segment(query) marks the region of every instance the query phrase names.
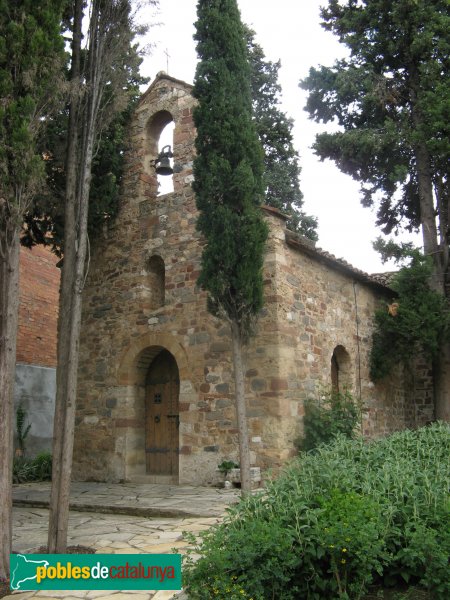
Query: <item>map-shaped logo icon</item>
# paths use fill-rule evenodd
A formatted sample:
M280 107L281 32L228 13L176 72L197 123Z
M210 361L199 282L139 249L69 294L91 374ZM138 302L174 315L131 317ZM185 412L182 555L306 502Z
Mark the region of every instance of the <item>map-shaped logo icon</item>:
M12 556L13 568L11 572L10 583L11 590L27 589L26 582L29 581L35 580L37 576L36 570L37 566L47 567L50 563L45 560L31 560L23 555L20 554Z

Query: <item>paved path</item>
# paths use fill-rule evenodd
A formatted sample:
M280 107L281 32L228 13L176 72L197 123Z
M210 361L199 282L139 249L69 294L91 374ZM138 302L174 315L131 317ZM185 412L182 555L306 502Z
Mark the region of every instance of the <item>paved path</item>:
M231 490L203 487L166 485L158 484L119 484L84 482L74 482L71 486L71 497L70 506L73 510L111 513L118 514L129 514L137 516L157 516L172 517L187 516L191 517L218 516L222 514L227 506L237 500L238 496L236 490ZM50 481L15 485L13 489L13 500L15 506L48 507L50 492Z
M147 484L123 484L74 483L71 492L71 505L77 509L70 512L68 544L94 547L98 553L171 553L173 549L182 554L188 546L183 536L184 531L195 534L219 522L227 506L238 498L235 491L183 486L171 486ZM27 552L46 544L48 521L48 510L42 507L48 501L49 487L46 483L14 486L14 502L13 549L17 552ZM162 591L96 591L40 591L17 593L6 596L3 600L18 600L32 598L43 600L72 600L100 598L104 600L169 600L174 596L174 592ZM94 507L97 512L87 512L87 507Z

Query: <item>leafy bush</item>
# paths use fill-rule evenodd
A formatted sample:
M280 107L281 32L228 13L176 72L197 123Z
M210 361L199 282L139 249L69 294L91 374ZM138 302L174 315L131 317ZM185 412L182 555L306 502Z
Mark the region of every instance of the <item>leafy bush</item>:
M370 361L370 371L371 377L375 382L388 375L399 360L408 365L418 352L423 352L428 359L436 358L442 340L450 340L450 310L444 297L430 288L429 284L433 269L431 259L416 251L411 253L411 265L401 268L392 281L391 287L398 295L395 301L395 310L389 310L386 306L377 310L375 314L375 326L373 334Z
M201 535L184 564L184 584L192 600L205 600L211 598L241 598L291 600L302 598L309 600L328 598L362 598L370 584L397 585L405 582L430 590L434 598L443 600L450 597L448 577L448 555L450 548L450 533L448 528L450 475L448 469L450 450L450 427L439 423L416 431L406 431L375 441L337 437L333 444L319 447L315 453L303 453L287 467L278 479L270 483L263 494L247 497L229 511L224 522Z
M33 461L35 467L36 480L51 480L52 468L52 456L50 452L44 451L38 454Z
M226 478L228 474L232 469L237 468L240 466L235 462L231 460L224 460L218 465L218 469L224 476Z
M301 450L310 450L316 448L321 444L331 442L337 435L341 434L350 438L354 437L355 431L360 419L361 411L349 391L341 392L332 390L323 392L320 399L310 398L305 401L304 430L303 436L296 441L296 446Z
M13 483L22 483L35 480L35 469L32 460L21 456L15 456L13 460Z
M40 452L33 460L22 456L15 456L13 462L13 483L23 483L33 481L51 480L52 464L52 455L48 452Z

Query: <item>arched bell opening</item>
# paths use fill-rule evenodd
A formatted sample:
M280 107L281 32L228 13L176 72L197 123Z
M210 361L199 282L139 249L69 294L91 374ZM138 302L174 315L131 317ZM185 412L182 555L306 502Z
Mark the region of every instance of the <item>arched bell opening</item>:
M163 129L160 136L158 146L158 158L160 159L156 165L157 178L158 182L158 195L174 192L173 171L173 136L175 124L172 120Z
M147 150L146 157L147 167L151 176L155 177L156 191L158 195L169 193L173 191L173 135L175 124L172 116L169 111L163 110L154 114L149 121L147 125Z

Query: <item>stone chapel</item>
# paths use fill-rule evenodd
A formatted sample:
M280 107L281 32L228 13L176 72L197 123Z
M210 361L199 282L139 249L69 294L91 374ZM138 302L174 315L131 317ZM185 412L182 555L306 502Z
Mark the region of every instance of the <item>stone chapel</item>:
M185 484L209 484L218 480L217 465L224 459L238 460L229 326L207 313L206 294L196 286L203 242L196 229L196 204L191 185L195 132L192 115L194 103L190 85L160 72L138 104L131 127L120 212L106 235L92 241L90 266L84 293L73 477L85 480L167 482ZM392 298L392 291L380 280L317 248L312 242L285 229L285 217L275 209L262 207L270 232L265 254L264 281L265 303L255 336L246 350L246 393L251 445L251 463L265 473L295 455L294 439L301 433L305 399L318 394L323 387L348 388L363 405L363 433L372 437L402 428L422 425L433 418L432 389L427 365L418 364L413 377L398 367L389 380L374 385L369 376L369 356L374 308ZM158 182L154 167L161 131L173 121L173 192L158 195Z

